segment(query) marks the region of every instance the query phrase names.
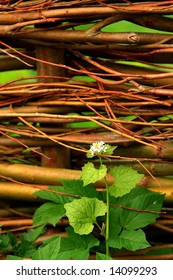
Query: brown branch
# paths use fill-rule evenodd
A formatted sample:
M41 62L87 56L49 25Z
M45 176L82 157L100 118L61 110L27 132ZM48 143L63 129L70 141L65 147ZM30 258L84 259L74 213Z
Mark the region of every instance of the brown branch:
M162 212L158 211L160 212L149 210L145 210L129 207L128 207L116 204L111 204L109 205L117 208L125 209L126 210L138 212L145 213L149 213L161 215L161 214L165 214L168 212Z
M163 224L158 221L159 222L156 222L152 225L155 227L167 232L172 234L173 233L173 229Z
M14 33L10 33L10 32L6 30L8 26L0 26L0 33L1 37L7 38L11 36L15 39L23 39L27 40L28 39L44 41L51 42L70 42L83 43L88 42L98 44L122 44L143 44L146 49L148 44L158 44L164 40L168 41L169 39L169 44L173 43L172 42L172 37L168 34L161 34L153 33L152 36L148 33L132 32L112 32L110 33L106 32L96 31L96 33L91 33L95 31L94 25L92 29L84 30L57 30L59 29L53 30L44 30L37 28L32 29L28 30L29 29L23 29L19 31Z
M173 30L173 21L172 19L168 17L164 17L160 15L144 16L140 16L142 15L135 17L133 17L129 18L131 22L133 22L143 26L146 27L158 30L162 30L168 32L172 32Z
M21 12L20 9L17 13L17 18L16 15L9 11L6 13L1 13L0 16L0 24L14 24L18 22L21 22L35 20L45 18L55 18L55 17L59 18L78 17L84 17L91 16L95 17L99 15L100 16L105 16L105 17L113 15L113 14L128 13L145 14L143 13L152 14L168 14L172 13L173 10L172 5L172 1L169 1L169 5L167 1L166 0L165 5L159 6L156 2L153 6L151 3L147 4L125 5L114 5L110 7L93 7L87 6L89 7L68 8L44 10L42 6L43 5L39 6L43 9L41 13L29 11Z

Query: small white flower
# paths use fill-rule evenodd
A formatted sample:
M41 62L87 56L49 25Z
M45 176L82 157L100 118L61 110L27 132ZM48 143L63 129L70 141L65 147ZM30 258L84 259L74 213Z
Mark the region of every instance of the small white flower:
M98 141L100 142L94 142L91 147L90 150L92 156L95 154L100 154L107 151L107 147L105 143L102 141Z

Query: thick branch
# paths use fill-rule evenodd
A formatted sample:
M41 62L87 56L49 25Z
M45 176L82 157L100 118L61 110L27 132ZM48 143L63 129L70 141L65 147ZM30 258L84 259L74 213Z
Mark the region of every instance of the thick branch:
M57 18L62 20L66 19L70 17L84 17L84 18L93 16L93 18L100 16L106 17L122 13L133 14L131 13L140 14L170 14L173 12L172 1L168 1L171 3L166 2L165 5L159 6L155 2L153 5L149 3L144 4L130 5L113 5L112 8L107 6L97 7L99 6L91 7L92 6L85 7L81 7L57 9L50 9L52 10L42 9L41 13L33 11L18 12L16 17L16 13L10 12L6 13L2 12L0 15L0 24L14 24L20 22L30 21L39 19L48 18Z
M0 182L0 198L11 198L19 200L35 200L34 192L40 189L46 189L50 185L60 185L62 180L76 180L80 179L81 172L77 170L64 169L40 167L18 164L0 164L0 173L7 177L26 183L30 183L30 185L26 184L20 183ZM166 201L172 201L172 186L173 180L168 178L162 178L156 177L156 179L146 176L138 183L138 186L150 188L151 190L159 192L166 193ZM94 184L98 188L105 188L104 180L102 180ZM113 185L113 177L108 174L107 178L109 185ZM32 184L39 184L37 185L31 185Z
M56 29L44 30L38 28L32 29L23 29L17 32L9 32L9 26L4 26L0 25L0 37L13 37L13 39L23 39L42 40L46 42L70 42L83 43L87 42L101 44L119 43L120 44L153 44L157 43L158 48L159 46L159 42L162 42L162 40L167 40L171 45L173 37L168 34L161 34L153 33L151 37L151 33L129 32L110 32L112 33L97 31L93 33L94 28L86 30L60 30Z

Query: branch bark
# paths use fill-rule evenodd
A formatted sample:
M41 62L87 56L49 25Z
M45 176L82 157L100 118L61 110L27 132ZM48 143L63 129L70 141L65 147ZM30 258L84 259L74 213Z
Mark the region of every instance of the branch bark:
M49 185L61 185L61 180L76 180L80 179L81 172L77 170L52 168L41 167L31 166L19 164L0 164L0 173L7 177L12 178L16 180L20 180L20 183L0 182L0 197L3 199L10 199L31 201L36 199L33 193L41 189L47 189ZM166 193L165 202L172 202L172 189L173 179L167 178L155 177L155 179L148 176L144 176L138 184L139 187L145 187L157 192ZM96 188L102 189L106 187L105 186L104 179L94 184ZM107 178L109 185L113 185L113 177L108 174Z

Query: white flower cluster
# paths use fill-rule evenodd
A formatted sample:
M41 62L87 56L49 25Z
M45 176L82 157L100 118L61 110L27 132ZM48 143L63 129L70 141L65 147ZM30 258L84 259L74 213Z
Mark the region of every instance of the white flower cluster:
M90 150L92 156L94 156L96 154L100 154L107 151L107 147L105 143L102 141L98 141L100 142L94 142L91 147Z

